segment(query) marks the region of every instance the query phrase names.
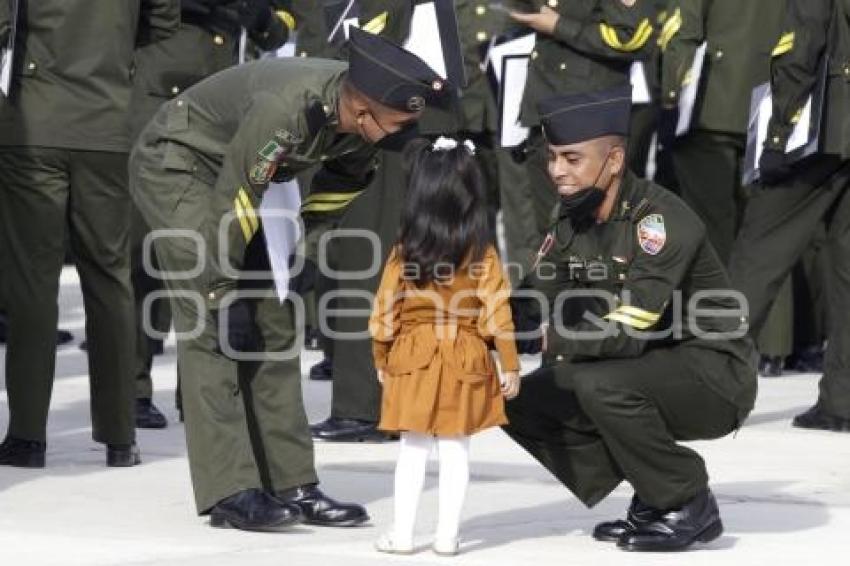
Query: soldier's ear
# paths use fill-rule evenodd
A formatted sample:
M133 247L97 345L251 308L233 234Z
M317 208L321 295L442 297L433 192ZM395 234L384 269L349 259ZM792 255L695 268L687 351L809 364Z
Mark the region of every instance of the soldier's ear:
M613 147L611 151L609 160L610 166L610 171L613 176L620 176L625 172L626 162L626 151L624 145L618 144Z

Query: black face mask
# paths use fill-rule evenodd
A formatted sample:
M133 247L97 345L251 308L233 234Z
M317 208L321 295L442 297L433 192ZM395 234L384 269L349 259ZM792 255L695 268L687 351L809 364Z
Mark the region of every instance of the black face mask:
M413 122L405 125L397 131L391 134L386 135L380 140L374 144L374 147L382 150L394 152L401 152L407 144L407 143L420 136L420 134L417 123Z
M608 161L610 153L606 157L593 185L585 187L570 195L561 196L560 201L559 218L569 218L575 227L581 227L589 225L594 219L595 213L604 201L606 193L606 191L596 185L597 184Z

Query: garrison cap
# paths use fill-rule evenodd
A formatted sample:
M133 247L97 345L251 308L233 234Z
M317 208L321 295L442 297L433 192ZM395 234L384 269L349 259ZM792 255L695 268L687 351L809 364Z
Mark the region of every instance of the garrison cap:
M349 77L355 87L368 97L389 107L406 112L418 112L428 105L444 106L449 90L447 82L417 56L380 36L352 27L350 31L349 44Z
M624 136L628 134L632 100L630 84L612 89L585 93L555 96L540 101L537 105L544 133L548 142L554 145L566 145L589 140L608 135L620 135Z

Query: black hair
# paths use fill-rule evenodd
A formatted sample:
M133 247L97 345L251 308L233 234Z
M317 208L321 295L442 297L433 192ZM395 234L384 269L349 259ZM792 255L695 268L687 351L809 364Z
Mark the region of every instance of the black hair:
M487 206L483 176L472 152L459 142L454 149L434 150L427 140L420 139L409 143L405 151L405 171L407 191L398 241L400 258L403 263L417 265L416 276L412 278L417 286L422 287L433 281L438 264L449 264L455 269L469 263L482 260L492 239L488 221Z

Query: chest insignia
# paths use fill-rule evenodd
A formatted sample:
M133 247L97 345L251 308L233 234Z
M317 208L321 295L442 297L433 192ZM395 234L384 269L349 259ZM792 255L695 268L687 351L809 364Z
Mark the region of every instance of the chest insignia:
M267 184L273 178L279 162L288 151L290 146L279 143L275 140L269 140L258 152L258 158L249 173L249 179L252 184L260 185Z
M659 214L651 214L641 219L637 226L637 233L639 245L643 251L650 255L656 255L661 252L666 242L666 231L663 216Z

